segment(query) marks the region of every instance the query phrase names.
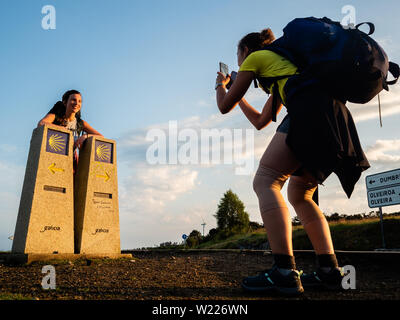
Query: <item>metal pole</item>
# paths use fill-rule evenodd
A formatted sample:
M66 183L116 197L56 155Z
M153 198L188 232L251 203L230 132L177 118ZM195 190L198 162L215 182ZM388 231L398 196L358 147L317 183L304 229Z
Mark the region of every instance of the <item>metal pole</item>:
M383 221L382 207L379 207L380 218L381 226L382 242L383 248L386 249L385 241L384 236Z

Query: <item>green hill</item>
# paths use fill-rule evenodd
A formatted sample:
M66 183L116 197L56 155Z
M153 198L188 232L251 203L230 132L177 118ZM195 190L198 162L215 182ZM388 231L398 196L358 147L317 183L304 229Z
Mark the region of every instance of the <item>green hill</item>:
M379 219L366 219L358 221L346 221L330 222L330 228L335 250L373 250L378 248L382 248L381 228ZM267 242L268 239L264 229L259 229L249 233L236 235L220 241L213 240L202 243L194 248L203 249L269 249ZM384 227L385 240L387 249L393 249L400 248L400 221L399 217L385 218L383 223ZM313 250L312 246L304 230L300 225L293 228L293 248L296 250Z

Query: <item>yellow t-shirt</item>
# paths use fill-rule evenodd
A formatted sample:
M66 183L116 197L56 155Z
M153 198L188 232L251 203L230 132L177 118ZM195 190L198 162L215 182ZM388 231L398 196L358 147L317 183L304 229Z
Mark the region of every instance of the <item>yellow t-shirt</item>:
M286 75L290 75L297 74L297 67L285 58L271 51L267 50L260 50L254 52L247 56L241 65L239 71L250 71L254 72L257 78L267 77L274 77ZM277 80L279 92L282 99L283 104L285 104L286 98L284 90L283 90L288 78ZM270 85L269 92L273 93L273 85ZM262 88L262 85L260 84L261 88L265 91L266 88Z

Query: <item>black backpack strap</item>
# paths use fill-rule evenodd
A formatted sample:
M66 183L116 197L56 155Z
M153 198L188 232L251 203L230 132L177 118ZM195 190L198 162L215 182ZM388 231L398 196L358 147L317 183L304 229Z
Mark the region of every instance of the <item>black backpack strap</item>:
M279 88L277 82L275 82L273 86L272 99L272 121L275 122L276 122L278 98L279 94Z
M359 30L359 27L364 24L367 24L369 27L370 28L369 33L366 34L369 35L370 35L374 33L375 29L375 27L373 23L369 22L363 22L358 24L354 27Z
M278 82L278 80L288 78L295 75L296 74L292 74L290 75L285 75L273 77L262 77L257 79L263 88L267 93L271 93L268 88L272 85L273 85L272 92L273 97L272 104L272 121L276 123L276 117L278 105L278 97L280 97Z
M273 77L263 78L258 79L264 89L264 90L268 90L268 88L272 85L273 85L272 92L272 121L276 123L276 118L278 103L278 97L280 97L278 82L278 80L288 78L294 75L295 74L290 74L292 75L285 75Z
M393 76L395 79L390 81L386 81L386 84L391 85L395 84L398 80L400 75L400 69L398 64L391 62L389 62L389 71Z

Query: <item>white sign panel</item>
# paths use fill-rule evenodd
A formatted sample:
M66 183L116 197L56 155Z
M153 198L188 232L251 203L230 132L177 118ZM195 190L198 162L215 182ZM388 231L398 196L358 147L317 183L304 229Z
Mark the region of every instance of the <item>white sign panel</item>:
M372 175L366 177L366 183L368 200L368 204L370 208L389 206L393 205L400 204L400 169L395 169L397 170L393 170Z
M370 208L380 207L393 205L400 204L400 185L397 186L388 188L380 189L373 191L368 191L368 203Z
M367 190L378 188L385 187L392 185L400 184L400 169L395 169L397 170L393 170L376 174L367 176L366 178L366 182Z

